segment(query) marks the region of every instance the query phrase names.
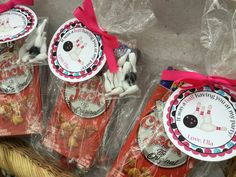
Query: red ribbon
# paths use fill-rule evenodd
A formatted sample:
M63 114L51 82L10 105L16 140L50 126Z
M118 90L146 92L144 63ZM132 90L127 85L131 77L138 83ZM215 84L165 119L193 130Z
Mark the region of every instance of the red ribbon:
M217 76L206 76L196 72L179 71L175 70L164 70L162 74L162 79L165 80L174 81L175 84L181 88L186 90L195 88L199 88L205 86L209 86L213 91L215 85L221 85L226 87L232 90L236 91L236 80L229 79L225 77ZM183 84L185 85L181 85L181 83L186 83L189 85Z
M104 52L106 56L107 60L107 64L110 71L111 72L113 73L118 71L117 63L115 57L113 49L118 48L118 42L117 37L109 34L105 31L100 28L97 21L95 13L93 8L92 1L93 0L84 0L82 7L79 6L74 12L74 16L80 21L89 29L93 32L101 36L104 48Z
M9 0L8 2L1 4L0 5L0 13L2 13L11 9L16 5L24 5L31 6L35 3L34 2L33 0Z

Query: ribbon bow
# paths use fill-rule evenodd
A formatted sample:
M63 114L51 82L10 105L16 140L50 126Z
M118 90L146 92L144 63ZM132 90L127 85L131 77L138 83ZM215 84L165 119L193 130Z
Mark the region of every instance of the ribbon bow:
M118 48L118 41L116 37L107 33L107 32L101 29L98 24L95 13L93 8L92 1L93 0L84 0L83 4L83 8L79 6L74 12L74 16L79 20L89 29L95 33L101 36L104 48L104 52L107 58L107 64L109 69L111 73L117 72L118 69L115 57L113 50L116 48Z
M179 71L173 70L164 70L162 74L162 79L165 80L174 81L175 84L181 88L186 90L195 88L199 88L205 86L209 86L213 91L215 85L222 85L232 90L236 91L236 80L234 80L219 76L206 76L196 72ZM183 83L187 83L183 85L180 84Z
M31 6L35 3L34 2L33 0L10 0L2 4L0 4L0 13L2 13L11 9L16 5L26 5Z

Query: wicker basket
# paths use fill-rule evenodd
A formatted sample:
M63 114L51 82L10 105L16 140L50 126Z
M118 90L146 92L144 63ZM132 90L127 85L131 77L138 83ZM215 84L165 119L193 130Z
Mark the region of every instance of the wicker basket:
M236 157L233 159L229 160L228 164L228 168L226 169L228 176L229 177L236 177Z
M61 169L52 161L48 159L42 158L39 154L35 153L33 149L28 145L16 139L12 139L10 140L0 140L0 168L4 169L10 173L11 174L13 174L17 177L74 177L74 175Z
M76 177L71 173L64 171L51 160L50 159L46 159L35 152L30 146L25 143L24 143L17 139L3 139L5 140L0 140L0 168L4 169L17 177ZM235 158L228 161L227 167L225 171L227 177L236 177L236 158ZM0 177L2 177L1 175L0 173Z

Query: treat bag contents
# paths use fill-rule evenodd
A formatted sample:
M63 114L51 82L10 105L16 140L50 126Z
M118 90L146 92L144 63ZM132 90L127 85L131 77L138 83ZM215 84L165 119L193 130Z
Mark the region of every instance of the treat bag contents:
M172 84L174 82L165 81L161 81L156 87L148 101L140 117L136 122L134 127L123 146L115 162L110 170L107 174L107 177L130 177L137 176L164 177L162 176L171 177L169 176L182 177L187 176L188 172L193 166L193 160L188 158L187 156L174 146L170 140L166 135L162 119L163 115L163 111L166 101L172 92L172 88L174 88Z
M0 13L0 136L19 136L35 134L40 134L42 130L42 101L41 97L40 68L37 63L33 61L38 61L39 55L44 55L41 61L45 61L47 57L46 35L45 28L48 20L45 18L38 18L34 11L27 7L33 5L33 0L26 1L21 1L16 3L11 1L1 4Z
M31 66L15 65L15 61L17 60L17 56L15 52L7 51L0 55L0 112L0 136L21 135L27 135L41 132L42 112L41 95L40 86L40 82L39 67L35 66L35 67Z
M101 143L105 129L113 110L115 105L115 101L111 101L105 100L104 91L104 87L103 80L101 76L96 76L84 82L77 83L73 83L65 82L61 90L54 107L51 115L49 124L44 138L42 141L43 145L67 158L71 163L74 162L81 169L85 171L89 169L93 165L97 151Z
M103 73L105 90L105 95L106 99L122 98L133 97L138 96L140 90L137 84L137 53L138 53L137 49L133 48L132 49L131 43L127 43L126 45L123 41L123 43L120 42L118 48L114 50L115 55L117 60L118 67L118 71L115 73L111 73L108 69Z

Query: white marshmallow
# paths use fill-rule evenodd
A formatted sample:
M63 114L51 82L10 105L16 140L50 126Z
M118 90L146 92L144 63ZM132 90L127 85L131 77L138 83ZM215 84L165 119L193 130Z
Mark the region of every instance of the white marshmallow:
M37 61L46 60L47 58L47 54L45 53L41 53L39 54L34 58L29 60L29 62L33 62Z
M46 37L44 37L43 40L42 45L40 49L40 53L47 53L47 46L46 41Z
M113 90L115 86L114 85L114 75L109 71L107 71L107 78L110 82L111 87Z
M28 38L27 37L28 41L27 39L25 45L27 50L29 50L32 46L33 48L35 41L36 36L37 37L35 33L32 35Z
M119 95L125 91L120 87L118 87L114 89L109 93L104 95L107 97L118 95Z
M22 58L26 53L27 51L24 44L19 50L18 58L19 59L15 62L18 63L22 60Z
M44 19L42 23L38 26L37 30L37 34L41 35L43 32L45 28L47 21L47 19Z
M42 44L43 40L46 35L46 32L43 32L41 36L41 34L37 34L37 36L35 40L34 46L40 48Z
M118 73L117 71L116 76L118 81L118 85L121 86L122 86L122 82L124 78L123 73L123 71L121 67L119 67L118 69Z
M117 76L118 72L114 74L113 75L114 84L115 88L119 86L119 81Z
M131 70L132 66L131 66L130 62L126 61L124 65L123 66L123 81L125 79L125 75L130 72L131 72Z
M22 58L22 61L25 62L26 62L30 59L30 55L27 51L27 54L26 52Z
M107 73L103 73L104 79L104 84L105 90L106 92L110 92L112 90L111 85L107 77Z
M135 53L133 52L129 54L129 60L132 66L133 72L136 73L137 72L136 67L137 58Z
M119 95L121 97L125 96L126 95L130 95L135 93L138 92L139 89L137 85L132 85L134 86L131 86L124 92Z
M125 81L122 81L122 86L124 90L127 90L130 86L127 81L123 80Z
M128 49L125 54L118 59L118 66L122 67L126 61L126 60L128 56L128 55L131 51L132 50Z

